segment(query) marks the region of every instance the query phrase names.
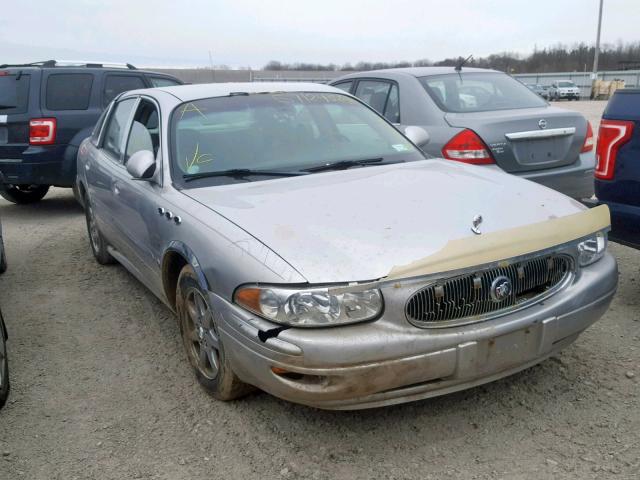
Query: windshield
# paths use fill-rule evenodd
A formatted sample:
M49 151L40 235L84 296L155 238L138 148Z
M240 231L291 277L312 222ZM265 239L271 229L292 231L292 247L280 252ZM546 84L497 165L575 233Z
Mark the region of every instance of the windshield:
M23 113L27 110L29 83L30 76L22 74L20 76L13 74L7 75L0 71L0 111L2 114Z
M392 126L374 112L350 96L336 93L321 93L288 92L282 93L242 94L198 100L180 105L173 112L171 124L172 151L171 162L173 179L179 185L186 187L185 176L198 176L197 181L188 183L189 188L248 180L222 176L208 177L205 174L235 169L242 169L275 172L299 172L308 175L310 168L345 161L377 160L361 165L377 165L392 162L421 160L426 157Z
M559 87L566 88L570 88L575 87L575 84L573 82L567 81L561 81L559 82L558 83Z
M517 80L505 74L490 72L484 73L474 72L439 75L417 78L431 97L443 111L461 113L526 108L546 107L547 103Z

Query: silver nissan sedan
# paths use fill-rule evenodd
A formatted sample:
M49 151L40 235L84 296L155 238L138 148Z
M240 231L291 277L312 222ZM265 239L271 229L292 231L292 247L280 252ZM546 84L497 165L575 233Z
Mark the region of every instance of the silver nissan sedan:
M606 311L617 286L617 264L606 248L610 219L606 205L588 210L574 200L546 187L497 171L460 163L428 158L415 146L429 141L426 131L409 125L403 134L363 102L334 87L300 83L247 83L180 86L130 91L113 100L79 151L77 185L85 207L90 246L100 264L119 262L176 313L187 356L201 385L217 399L232 400L257 387L283 399L326 409L353 409L388 405L439 395L489 382L532 366L570 344Z

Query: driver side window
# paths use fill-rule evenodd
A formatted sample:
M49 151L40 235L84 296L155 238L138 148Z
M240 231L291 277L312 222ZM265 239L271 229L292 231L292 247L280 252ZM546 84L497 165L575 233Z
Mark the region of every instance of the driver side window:
M125 164L132 155L139 151L146 150L151 151L157 157L160 142L159 135L159 117L157 109L155 105L149 101L142 99L134 115L127 143L124 162Z

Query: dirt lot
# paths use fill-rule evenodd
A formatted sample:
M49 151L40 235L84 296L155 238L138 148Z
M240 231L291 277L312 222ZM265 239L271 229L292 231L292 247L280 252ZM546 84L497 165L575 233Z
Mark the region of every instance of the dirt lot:
M620 261L620 289L609 312L564 352L538 366L504 380L453 395L394 407L356 412L329 412L293 405L261 393L227 405L210 399L197 385L186 362L173 315L122 267L98 267L90 254L82 213L69 191L57 189L38 205L17 207L0 200L0 212L5 230L10 269L0 280L0 300L10 331L9 349L13 390L8 404L0 414L0 479L202 479L206 478L417 479L463 478L474 479L640 478L640 252L616 245L610 248ZM603 103L572 102L566 106L600 113Z

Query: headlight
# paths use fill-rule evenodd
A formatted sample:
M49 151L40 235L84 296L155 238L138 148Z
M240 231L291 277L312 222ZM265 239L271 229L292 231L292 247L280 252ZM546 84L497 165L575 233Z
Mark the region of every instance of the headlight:
M377 289L370 289L359 292L350 292L335 294L329 293L329 288L292 289L277 287L266 287L246 286L237 290L234 298L236 303L258 315L271 321L282 324L299 327L315 327L339 325L363 321L374 318L381 312L383 303L381 292Z
M579 265L582 267L589 265L597 261L603 257L607 247L607 236L605 232L599 232L580 242L577 247L578 249L578 255Z

